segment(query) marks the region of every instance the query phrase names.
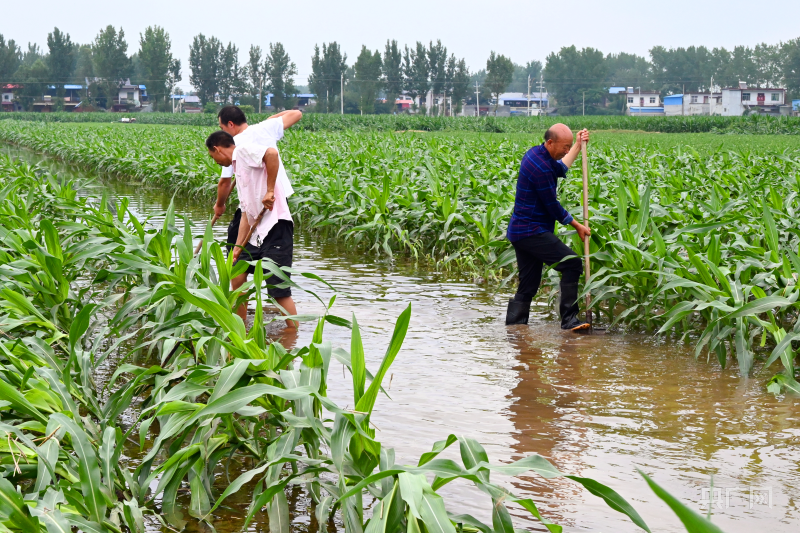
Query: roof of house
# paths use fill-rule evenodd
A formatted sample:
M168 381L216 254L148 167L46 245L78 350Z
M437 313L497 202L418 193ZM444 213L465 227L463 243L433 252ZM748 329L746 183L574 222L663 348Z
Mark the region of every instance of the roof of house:
M749 87L745 88L735 87L726 87L721 90L727 90L732 91L730 90L743 91L760 91L764 92L771 91L786 91L786 88L771 88Z
M0 86L0 89L16 89L21 87L21 85L17 84L5 84L7 85Z
M527 93L518 92L501 93L499 96L499 99L506 100L527 100ZM544 91L543 96L538 92L531 92L530 94L531 100L542 98L547 99L548 97L548 93Z

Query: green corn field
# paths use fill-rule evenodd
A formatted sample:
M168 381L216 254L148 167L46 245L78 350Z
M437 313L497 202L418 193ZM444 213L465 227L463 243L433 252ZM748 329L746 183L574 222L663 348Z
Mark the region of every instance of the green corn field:
M770 383L770 390L800 389L795 377L793 341L800 335L797 319L800 229L796 223L800 200L800 151L775 148L727 150L709 145L699 150L656 137L619 144L603 140L591 146L590 209L593 233L591 247L594 275L585 290L592 291L595 313L611 326L674 335L695 344L697 356L716 359L724 368L733 357L742 376L778 363L784 368ZM472 273L496 284L513 283L515 254L503 236L513 203L517 168L522 154L536 139L531 137L422 136L408 133L290 131L282 147L285 163L296 188L291 207L304 228L387 256L402 254L434 263L440 268ZM0 121L0 138L92 168L141 181L146 185L196 195L199 200L212 198L218 169L204 152L202 142L211 129L194 127L77 125ZM580 180L575 177L561 184L562 203L575 214L580 213ZM573 232L562 230L563 236L580 255L583 247ZM549 287L557 282L553 271Z
M754 115L747 117L695 116L648 117L612 116L524 117L452 117L413 115L345 115L308 113L295 128L308 131L427 131L505 133L541 133L554 123L563 122L574 129L643 131L667 133L771 134L800 134L800 118ZM108 123L120 121L120 114L98 112L76 113L68 112L46 113L18 112L0 114L0 119L51 122ZM136 113L122 115L136 118L139 124L155 124L216 127L217 123L216 114ZM250 114L249 119L251 123L257 123L271 116L266 114Z
M264 282L260 267L240 292L231 291L229 280L247 267L244 262L232 265L206 226L200 255L193 255L191 223L178 231L172 205L159 229L135 217L127 203L89 192L85 185L2 156L0 160L0 333L0 459L6 470L0 480L0 527L3 531L42 532L64 531L144 533L147 523L161 523L180 531L190 520L211 522L212 513L232 495L244 492L249 502L244 527L265 508L272 531L288 532L289 509L284 488L300 484L314 503L315 530L325 533L338 515L346 531L401 531L510 533L514 531L507 504L518 504L553 533L563 528L543 518L532 500L516 497L489 477L534 472L546 479L564 477L584 487L647 532L646 522L621 495L592 479L563 474L538 454L504 465L491 464L483 447L475 440L451 435L436 443L413 466L395 464L393 449L382 448L369 421L388 370L401 350L412 308L399 315L380 367L368 372L357 317L347 319L331 314L335 298L325 303L325 316L297 318L317 323L312 344L289 352L265 338L261 296ZM450 514L438 490L456 479L469 482L492 502L492 525L465 514ZM328 368L335 359L352 373L354 409L341 408L328 397ZM718 528L673 498L643 473L649 485L694 532L719 532ZM247 296L256 300L255 326L248 332L232 309ZM350 350L334 349L323 335L329 326L351 329ZM96 382L97 370L110 362L116 371L103 383ZM456 442L461 452L457 461L438 456ZM188 506L177 503L180 490L187 485L191 492ZM247 465L237 477L227 477L229 464ZM302 290L275 267L270 266L289 286ZM138 451L140 460L126 459Z

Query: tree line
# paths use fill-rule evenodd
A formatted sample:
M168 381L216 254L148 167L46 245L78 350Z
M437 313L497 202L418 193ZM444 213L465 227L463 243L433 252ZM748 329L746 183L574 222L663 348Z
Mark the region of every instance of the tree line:
M402 93L419 102L419 111L438 115L451 107L456 113L463 104L485 103L505 92L537 92L542 86L564 115L582 112L584 104L590 113L621 113L626 105L621 97L609 108L609 86L630 87L670 94L737 85L741 80L754 87L784 87L800 97L800 38L774 45L738 46L731 50L701 46L669 49L657 45L649 50L649 58L627 53L605 54L594 48L565 47L548 55L544 64L535 60L519 65L492 50L484 68L471 73L465 60L448 51L441 41L400 46L396 40L387 40L382 51L363 46L351 66L337 41L315 45L311 61L312 71L308 78L308 90L316 95L318 112L375 113L393 112L395 99ZM46 51L31 43L25 49L0 34L0 84L18 83L23 86L17 95L26 108L50 86L55 86L57 99L64 96L64 84L89 82L81 95L88 105L109 107L117 90L128 78L135 84L145 84L155 109L170 109L169 97L181 80L181 62L173 57L170 35L160 26L151 26L139 35L139 50L129 56L125 32L110 25L100 30L93 42L80 45L56 27L47 37ZM203 104L237 102L258 108L264 94L273 93L272 105L279 109L295 106L297 68L282 43L269 43L267 50L252 44L246 62L241 62L238 46L231 42L226 45L215 37L197 34L190 45L189 80Z
M129 79L134 83L146 83L148 93L155 106L160 109L169 109L168 97L181 79L181 63L172 56L170 35L160 26L151 26L139 35L139 51L130 56L124 31L109 25L98 33L93 42L86 44L74 43L69 35L56 28L47 36L47 51L34 44L29 44L24 51L13 39L7 40L0 33L0 84L14 83L22 86L17 95L23 106L29 110L34 100L46 93L48 86L56 86L56 106L64 103L58 101L65 96L65 84L79 84L84 86L80 99L88 106L110 107L119 88Z
M731 50L701 46L683 47L668 49L659 45L649 49L649 58L627 53L607 54L593 48L564 47L547 56L544 76L548 88L558 102L560 114L580 113L584 102L592 112L620 112L625 104L621 97L616 100L619 109L609 109L602 105L609 98L608 87L631 87L645 91L656 91L664 95L688 92L708 92L713 88L736 87L741 81L752 87L779 87L788 89L790 94L800 97L800 38L772 45L763 43L753 47L737 46Z

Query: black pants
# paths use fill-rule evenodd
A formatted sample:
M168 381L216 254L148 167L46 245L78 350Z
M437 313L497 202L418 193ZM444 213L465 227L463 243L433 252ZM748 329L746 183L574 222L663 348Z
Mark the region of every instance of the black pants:
M516 253L519 272L520 283L514 300L525 302L530 302L536 295L540 287L543 264L551 265L558 263L554 268L562 274L561 284L578 284L582 269L581 261L574 251L567 246L557 237L552 233L546 232L524 238L512 243Z
M227 229L227 238L226 247L229 255L237 241L241 216L241 211L238 207Z
M285 220L279 220L268 233L259 247L246 243L239 259L247 261L254 261L260 259L271 259L280 267L292 267L293 259L293 223ZM268 287L268 294L274 298L288 297L292 295L291 287L279 288L274 286L283 283L282 279L274 275L269 270L264 269L267 284L274 287ZM226 245L229 254L233 248L238 238L239 225L242 213L238 208L228 228L228 241ZM247 270L247 274L253 274L256 266L250 265ZM291 277L290 273L286 273L287 277Z

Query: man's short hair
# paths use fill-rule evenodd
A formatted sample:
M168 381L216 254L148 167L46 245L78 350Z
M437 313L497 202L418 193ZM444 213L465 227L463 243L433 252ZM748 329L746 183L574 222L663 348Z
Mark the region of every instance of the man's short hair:
M237 106L233 105L229 105L224 107L218 112L218 117L222 124L226 124L229 122L233 122L233 124L238 126L247 122L245 113Z
M226 148L231 146L235 146L235 142L233 137L226 132L221 130L217 130L210 134L206 140L205 143L208 150L212 150L216 147L221 147Z
M550 129L549 127L544 134L544 141L546 142L551 139L553 139L556 137L553 131L552 132L553 128L551 125Z

